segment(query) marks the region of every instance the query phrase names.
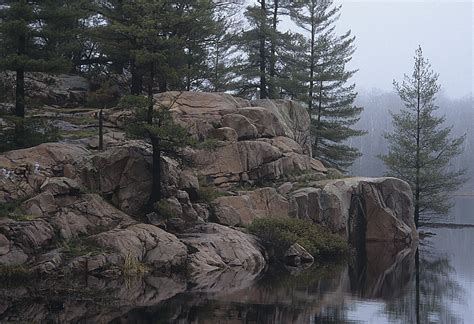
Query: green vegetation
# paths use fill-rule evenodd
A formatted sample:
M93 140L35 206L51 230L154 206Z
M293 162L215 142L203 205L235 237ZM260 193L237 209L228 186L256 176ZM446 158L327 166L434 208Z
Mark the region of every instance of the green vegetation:
M22 265L12 265L8 266L4 265L0 265L0 277L2 285L2 287L5 282L11 281L9 282L19 282L24 281L30 278L32 274L27 268Z
M171 207L169 203L165 200L160 200L159 202L155 203L154 208L154 209L158 214L160 216L164 218L165 219L170 219L176 216Z
M150 142L152 146L152 165L153 183L148 206L151 207L156 202L160 201L162 197L161 186L161 157L163 153L180 158L178 152L180 148L191 145L195 142L190 138L186 129L174 121L170 109L174 102L179 99L179 94L176 95L169 106L159 105L155 107L152 93L148 92L148 98L137 96L127 96L123 97L119 104L120 107L128 107L133 109L134 114L133 119L127 128L127 135L132 138L137 138L144 139Z
M2 139L0 142L0 153L12 150L31 147L48 142L57 142L60 138L60 134L57 128L52 125L49 121L41 118L29 118L27 119L10 116L6 116L2 115L1 118L5 119L8 123L12 124L12 127L0 128L0 138Z
M450 134L453 127L444 127L445 116L436 116L437 107L435 101L440 86L438 82L438 75L432 70L429 61L423 57L422 50L420 46L416 51L414 69L412 76L405 75L402 85L394 81L394 86L405 107L398 114L392 114L394 131L385 135L389 145L389 153L380 157L389 169L389 174L407 181L413 190L415 209L415 223L418 228L420 215L428 213L446 214L451 206L450 194L460 188L465 181L465 170L460 170L451 166L451 160L462 152L462 146L466 136L452 138Z
M260 238L266 249L277 258L281 258L283 254L292 244L297 243L304 247L308 252L318 259L333 259L343 255L348 251L348 246L346 241L341 237L318 225L306 220L291 218L263 218L256 219L250 224L248 228L250 232Z
M70 139L77 139L86 138L90 137L97 136L98 132L97 130L93 129L82 129L82 130L60 131L61 137L62 137Z
M57 243L58 248L61 248L66 257L70 258L74 258L74 257L87 255L92 256L101 254L108 251L107 249L98 245L93 241L86 238L79 237L75 238L69 240L61 241Z
M132 257L130 253L129 253L125 259L124 262L122 269L123 275L126 277L130 277L141 276L151 271L151 268L145 264L133 257Z
M17 200L10 202L0 203L0 219L3 218L7 217L13 220L20 221L30 221L35 219L35 217L31 215L26 214L24 209L22 208L21 204L29 198L24 198L22 199Z
M223 193L218 190L213 186L200 186L200 187L197 191L197 200L204 203L210 204L216 198L224 196L224 193Z
M199 142L196 143L196 147L197 149L201 149L209 151L215 151L218 147L222 146L222 142L218 140L210 138L208 138L203 141Z

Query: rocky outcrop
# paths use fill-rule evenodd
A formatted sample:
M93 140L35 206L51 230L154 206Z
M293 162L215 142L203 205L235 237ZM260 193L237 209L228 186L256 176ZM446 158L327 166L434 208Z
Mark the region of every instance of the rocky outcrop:
M53 143L49 143L26 149L11 151L0 156L0 203L21 199L35 194L39 192L41 186L47 178L62 176L73 179L76 175L76 166L82 162L86 157L90 155L90 152L81 146L67 144Z
M150 265L155 269L165 268L168 269L172 267L183 266L186 260L187 254L187 247L173 235L164 231L156 226L148 224L135 224L123 229L117 228L91 237L99 246L111 249L120 254L122 258L144 263Z
M213 203L215 217L218 222L225 225L234 226L249 225L254 219L268 217L268 218L281 217L287 217L289 210L289 204L286 198L281 195L273 188L266 187L252 191L246 191L238 192L238 196L226 196L215 199Z
M297 217L321 224L331 231L345 235L352 241L358 241L362 232L364 241L395 241L407 244L417 238L412 216L411 191L405 182L391 178L369 179L364 178L318 181L329 172L321 162L310 157L309 136L309 116L304 107L289 100L265 100L249 101L218 93L169 92L155 96L157 106L169 107L176 121L185 126L202 148L184 148L179 153L187 163L181 163L163 154L161 159L162 191L163 200L145 212L144 207L148 202L152 184L151 146L144 141L125 139L122 131L108 137L106 150L96 151L97 145L91 138L78 144L52 143L0 154L0 203L17 203L16 209L0 219L0 265L24 264L41 273L55 273L65 269L91 273L117 271L128 261L140 262L155 269L165 269L187 266L199 285L211 271L219 277L224 287L230 283L237 269L242 272L241 283L252 281L264 266L264 257L254 237L225 226L244 226L259 218ZM131 111L113 109L105 115L109 125L120 128L127 123ZM303 252L296 247L289 257L296 260L305 257ZM87 251L70 248L76 242L92 249ZM219 195L204 193L208 187L220 189ZM304 178L307 186L303 187L297 180ZM222 225L207 223L214 220Z
M80 76L64 74L56 75L41 73L27 73L25 77L25 85L28 90L26 93L27 97L34 99L38 103L49 105L64 106L76 106L84 104L86 101L89 88L89 84L88 80ZM7 73L0 75L0 83L4 84L5 88L12 89L10 92L14 92L15 84L15 78L14 73L8 72Z
M412 193L408 183L395 178L347 178L319 184L320 188L305 188L294 191L290 195L290 216L310 219L317 223L321 223L334 231L344 233L350 240L355 240L354 236L363 234L366 241L393 241L409 243L419 238L414 224L413 213ZM358 228L362 224L363 228Z

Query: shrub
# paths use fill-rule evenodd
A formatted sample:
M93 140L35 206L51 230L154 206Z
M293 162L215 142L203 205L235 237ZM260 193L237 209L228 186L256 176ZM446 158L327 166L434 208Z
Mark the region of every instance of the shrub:
M7 280L20 281L28 279L32 274L27 268L22 265L1 265L0 268L0 277L2 280L2 284L4 284L3 280L4 281Z
M200 187L197 191L197 201L209 204L215 199L224 195L222 192L218 191L215 187L211 186L200 186Z
M0 142L0 153L11 150L26 148L38 145L42 143L59 141L60 137L59 130L51 124L52 123L44 119L36 118L27 118L23 119L10 116L2 116L15 125L15 127L0 129L0 138L3 138Z
M154 207L155 210L158 214L159 215L165 219L170 219L176 216L169 202L165 200L161 200L155 204Z
M199 142L196 144L196 148L208 151L215 151L218 147L222 146L222 142L215 139L209 138L201 142Z
M305 220L290 218L262 218L254 220L248 228L250 232L260 238L263 244L271 254L278 259L282 257L284 253L292 244L297 243L302 246L317 259L333 259L343 255L347 252L348 246L344 239L321 226Z

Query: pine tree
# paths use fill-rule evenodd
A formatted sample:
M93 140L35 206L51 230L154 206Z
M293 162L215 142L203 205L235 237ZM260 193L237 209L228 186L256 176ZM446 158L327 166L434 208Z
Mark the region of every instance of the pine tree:
M210 37L210 42L207 48L207 72L204 73L206 77L207 81L202 88L207 91L218 92L223 92L235 88L233 84L237 75L235 66L238 59L238 42L239 34L236 26L242 23L237 17L240 8L232 3L217 3L214 8L214 17L215 25L214 34Z
M134 114L133 120L127 128L127 135L133 138L145 139L152 144L152 190L147 207L151 208L155 202L160 201L162 197L161 186L161 161L162 153L166 153L169 155L177 155L179 148L193 144L193 142L188 134L186 129L179 124L175 123L169 110L179 97L179 93L171 102L169 106L160 105L154 109L150 109L149 98L142 96L124 96L118 106L124 108L133 109Z
M307 86L307 92L298 94L300 98L307 101L312 123L313 155L329 165L344 170L360 155L357 149L345 144L350 137L364 135L364 131L353 129L353 125L358 121L363 108L354 106L354 101L357 95L355 91L355 84L348 84L350 79L357 71L347 69L347 64L350 60L355 50L354 39L349 31L341 36L334 34L335 23L338 19L341 6L333 6L333 1L307 0L309 1L298 2L292 7L291 16L297 25L304 29L309 36L306 49L295 67L305 71L298 76Z
M142 92L145 78L150 79L145 83L152 84L157 81L159 91L190 89L198 84L204 68L202 62L206 61L205 47L209 37L213 33L214 23L212 16L213 3L209 0L194 1L190 0L171 1L167 0L157 0L149 1L141 0L133 1L129 0L123 1L114 0L112 7L108 4L100 4L96 10L106 18L106 24L97 27L95 32L112 61L118 61L120 65L129 70L132 76L131 87L131 93L135 95Z
M421 47L416 50L414 69L411 77L406 74L402 83L394 82L394 88L404 104L404 108L398 114L392 114L394 131L385 135L389 145L389 153L380 157L389 169L389 174L405 180L410 184L414 195L415 213L415 223L418 228L420 218L423 214L434 213L446 214L450 207L449 193L459 188L463 183L464 170L452 170L450 160L462 152L462 147L465 137L455 138L450 137L451 127L443 127L445 116L436 116L437 107L435 103L436 95L440 89L438 82L438 75L432 69L428 60L424 58Z
M48 48L48 36L53 35L53 30L48 30L48 26L59 17L59 13L53 14L46 14L45 1L18 0L20 1L6 0L0 8L0 42L2 45L0 48L0 70L8 70L15 71L16 77L15 115L21 118L25 117L25 72L55 72L67 70L70 66L68 60L62 56L53 48Z
M245 14L251 28L243 32L239 41L241 51L245 54L245 58L241 60L240 65L239 73L241 77L240 94L249 97L258 97L261 99L270 98L272 99L280 97L280 85L279 81L280 75L279 71L283 69L286 65L283 59L283 54L289 47L293 45L292 38L293 34L281 32L278 27L281 16L289 14L290 2L275 0L271 1L259 0L257 5L247 7Z

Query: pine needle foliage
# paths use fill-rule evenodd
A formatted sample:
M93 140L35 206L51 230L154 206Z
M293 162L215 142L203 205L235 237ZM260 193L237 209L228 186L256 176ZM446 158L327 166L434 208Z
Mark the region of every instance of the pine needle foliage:
M421 47L416 50L414 68L411 76L405 75L402 83L394 81L394 87L404 104L404 108L398 113L392 113L392 120L394 131L385 135L389 145L389 153L380 157L389 169L389 174L405 180L409 183L413 191L415 207L415 222L418 227L420 217L426 217L433 213L440 214L446 214L452 205L449 194L458 189L465 181L465 170L455 170L450 164L451 159L462 153L462 146L466 136L453 139L450 135L452 127L444 127L445 117L437 115L436 96L440 89L438 82L438 74L433 71L429 62L423 55Z

